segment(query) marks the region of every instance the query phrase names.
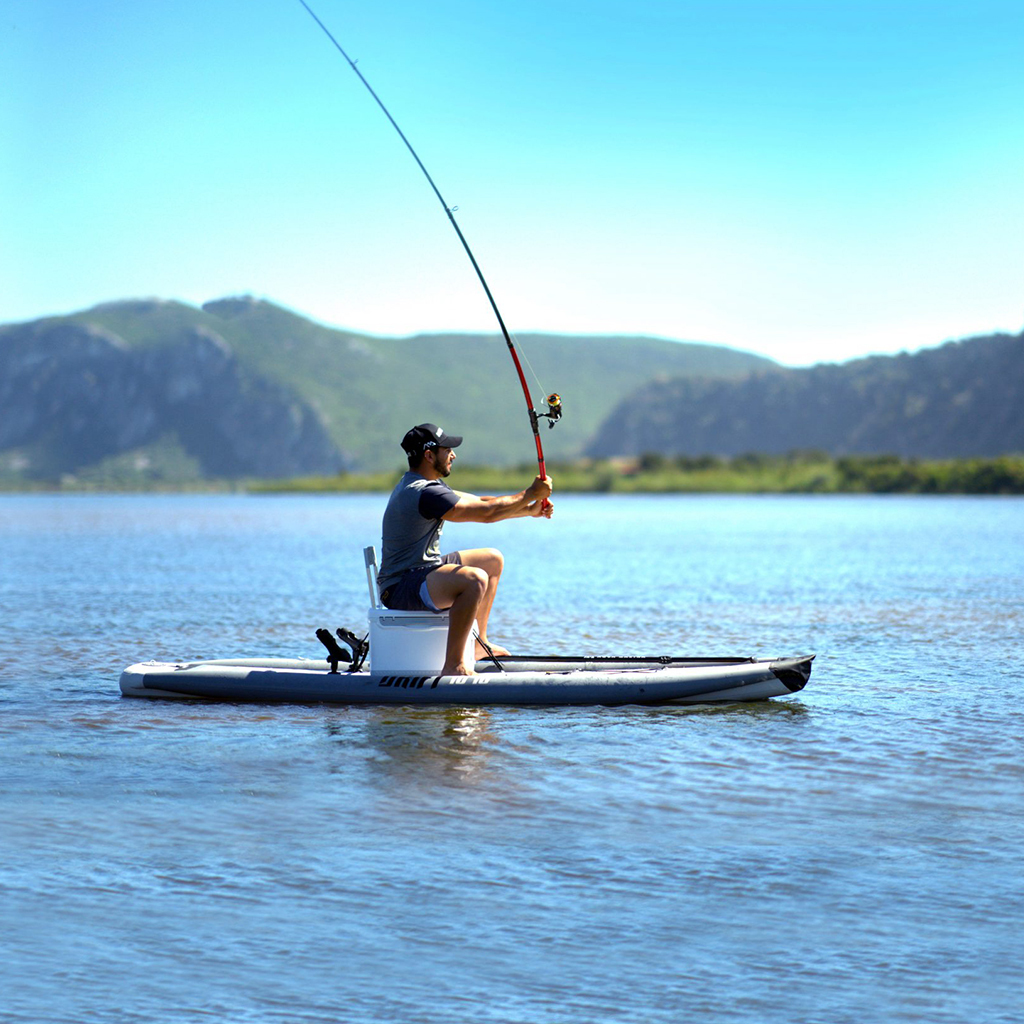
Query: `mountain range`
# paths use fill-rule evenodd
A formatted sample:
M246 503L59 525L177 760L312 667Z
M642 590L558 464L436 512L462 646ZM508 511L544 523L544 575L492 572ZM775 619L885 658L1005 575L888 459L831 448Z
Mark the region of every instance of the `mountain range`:
M403 338L377 337L324 326L269 302L243 297L212 301L199 308L178 302L153 299L107 303L81 312L0 327L0 479L153 479L171 482L207 478L273 477L400 468L404 460L398 441L411 425L428 420L467 437L459 455L468 463L502 465L530 462L532 449L524 399L503 340L498 335L426 334ZM517 338L538 409L548 391L560 392L566 414L555 430L544 430L545 451L551 459L578 457L616 404L656 377L736 378L777 365L761 356L717 346L644 337L524 334Z
M498 335L425 334L401 338L379 337L328 327L269 302L241 296L196 306L155 299L109 303L72 314L0 326L0 482L78 480L86 482L191 482L207 478L266 478L401 469L400 439L410 425L428 420L466 437L459 456L469 465L530 465L532 457L524 398L503 341ZM815 449L834 455L887 453L913 457L991 456L1024 451L1024 335L997 334L918 351L791 370L752 353L711 345L643 337L524 334L517 338L537 408L550 390L561 394L566 415L543 439L548 460L658 454L729 455Z
M617 406L586 448L590 456L635 455L647 453L732 456L747 453L781 454L800 449L817 449L835 456L884 454L928 458L985 457L1024 452L1024 333L1018 335L998 334L959 341L911 354L862 358L842 364L823 364L804 369L774 368L731 381L677 377L648 383Z

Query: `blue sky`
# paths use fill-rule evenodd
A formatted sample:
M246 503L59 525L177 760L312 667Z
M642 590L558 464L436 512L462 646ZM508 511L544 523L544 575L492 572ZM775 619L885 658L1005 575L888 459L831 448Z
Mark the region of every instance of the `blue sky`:
M1024 328L1024 4L1014 1L657 2L608 0L498 3L310 0L402 126L458 218L512 331L642 333L745 347L794 365L935 345L950 337ZM254 293L331 324L379 334L496 329L485 297L433 193L379 109L297 0L105 0L76 6L54 0L6 0L0 28L4 88L0 97L0 321L30 319L124 297L157 296L196 303L231 294Z

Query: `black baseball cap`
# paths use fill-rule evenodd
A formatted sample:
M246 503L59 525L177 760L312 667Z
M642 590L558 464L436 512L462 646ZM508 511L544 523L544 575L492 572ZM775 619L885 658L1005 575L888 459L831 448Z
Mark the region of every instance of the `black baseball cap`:
M402 439L401 446L408 454L419 454L428 448L437 448L441 447L452 448L458 447L464 441L462 436L446 434L443 429L432 423L425 423L416 426L409 430Z

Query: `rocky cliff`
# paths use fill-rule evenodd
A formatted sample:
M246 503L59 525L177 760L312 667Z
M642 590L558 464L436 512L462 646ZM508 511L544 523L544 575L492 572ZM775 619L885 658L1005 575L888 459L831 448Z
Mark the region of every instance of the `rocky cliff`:
M884 453L921 458L988 457L1024 451L1024 334L972 338L912 354L861 359L840 365L824 364L805 369L760 372L738 381L675 378L650 384L625 399L607 418L588 448L593 456L638 455L643 453L736 455L752 452L780 454L799 449L818 449L834 455Z
M332 473L342 468L345 460L311 408L294 394L240 365L228 342L207 327L190 327L147 347L131 346L111 330L60 320L46 320L0 328L0 452L14 453L23 476L49 480L171 437L199 469L200 475L222 477L272 477L306 473Z

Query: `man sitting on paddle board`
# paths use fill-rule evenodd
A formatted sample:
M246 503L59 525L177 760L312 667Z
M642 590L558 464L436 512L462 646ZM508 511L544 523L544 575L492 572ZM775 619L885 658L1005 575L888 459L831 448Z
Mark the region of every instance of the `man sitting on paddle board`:
M438 540L445 521L491 523L515 517L551 517L552 507L546 500L552 492L551 479L536 478L527 490L508 496L478 496L453 490L443 479L449 477L462 436L449 435L434 424L423 423L408 431L400 444L408 456L409 470L392 491L382 522L382 564L377 578L383 604L392 610L438 611L449 610L449 630L443 675L472 675L473 666L464 664L464 651L474 618L478 624L480 640L487 644L487 626L504 562L501 552L493 548L460 550L441 557ZM492 646L494 654L508 654L503 648ZM476 646L478 657L487 653L478 642Z

